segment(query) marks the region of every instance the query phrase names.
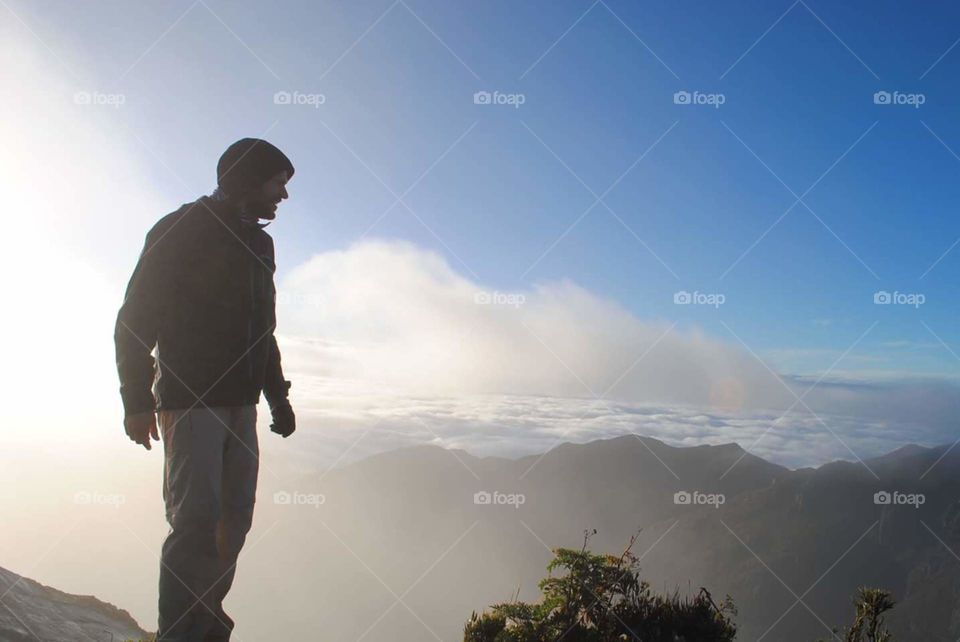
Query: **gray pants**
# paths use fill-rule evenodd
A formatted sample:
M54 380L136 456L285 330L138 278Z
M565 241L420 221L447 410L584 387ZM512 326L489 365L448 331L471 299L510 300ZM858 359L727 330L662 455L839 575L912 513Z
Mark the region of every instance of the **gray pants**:
M256 406L243 406L161 411L157 414L164 447L164 477L163 494L170 530L162 546L159 588L159 619L158 642L224 642L228 640L234 623L223 610L222 603L233 582L237 558L252 524L258 472L258 443L256 429Z

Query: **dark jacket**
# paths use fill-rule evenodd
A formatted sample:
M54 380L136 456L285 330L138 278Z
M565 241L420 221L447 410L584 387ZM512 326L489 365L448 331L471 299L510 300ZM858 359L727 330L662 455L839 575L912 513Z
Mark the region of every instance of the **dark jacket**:
M262 391L272 407L286 404L289 383L284 380L275 333L274 243L260 224L244 222L226 202L203 197L162 218L147 234L145 246L130 280L115 328L116 359L126 415L153 410L257 404ZM156 365L151 351L157 347Z

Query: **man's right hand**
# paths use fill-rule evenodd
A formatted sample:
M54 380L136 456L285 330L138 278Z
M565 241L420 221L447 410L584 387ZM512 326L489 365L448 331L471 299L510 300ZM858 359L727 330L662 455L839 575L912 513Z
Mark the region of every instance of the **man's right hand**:
M129 438L136 443L144 446L147 450L151 450L150 438L159 442L159 437L155 413L151 411L131 415L127 415L124 419L124 427Z

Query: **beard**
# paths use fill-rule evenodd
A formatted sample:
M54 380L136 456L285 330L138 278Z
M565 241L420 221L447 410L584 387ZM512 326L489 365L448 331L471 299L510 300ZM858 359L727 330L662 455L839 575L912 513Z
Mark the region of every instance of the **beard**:
M276 216L276 211L273 203L259 202L255 202L251 203L247 203L244 209L244 213L251 218L255 217L258 219L273 220Z

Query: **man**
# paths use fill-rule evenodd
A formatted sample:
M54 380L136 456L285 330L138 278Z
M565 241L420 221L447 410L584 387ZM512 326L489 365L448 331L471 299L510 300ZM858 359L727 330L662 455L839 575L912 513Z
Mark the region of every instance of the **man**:
M126 433L131 440L151 450L151 440L164 440L164 501L170 529L162 548L159 586L159 642L226 642L234 625L221 606L234 578L236 561L252 522L259 457L255 408L263 391L273 416L272 431L287 437L296 430L274 331L275 324L274 247L259 219L274 219L278 203L287 198L286 183L294 174L293 165L281 151L266 141L248 138L236 142L224 152L217 166L218 189L162 218L149 232L116 322L115 342Z

